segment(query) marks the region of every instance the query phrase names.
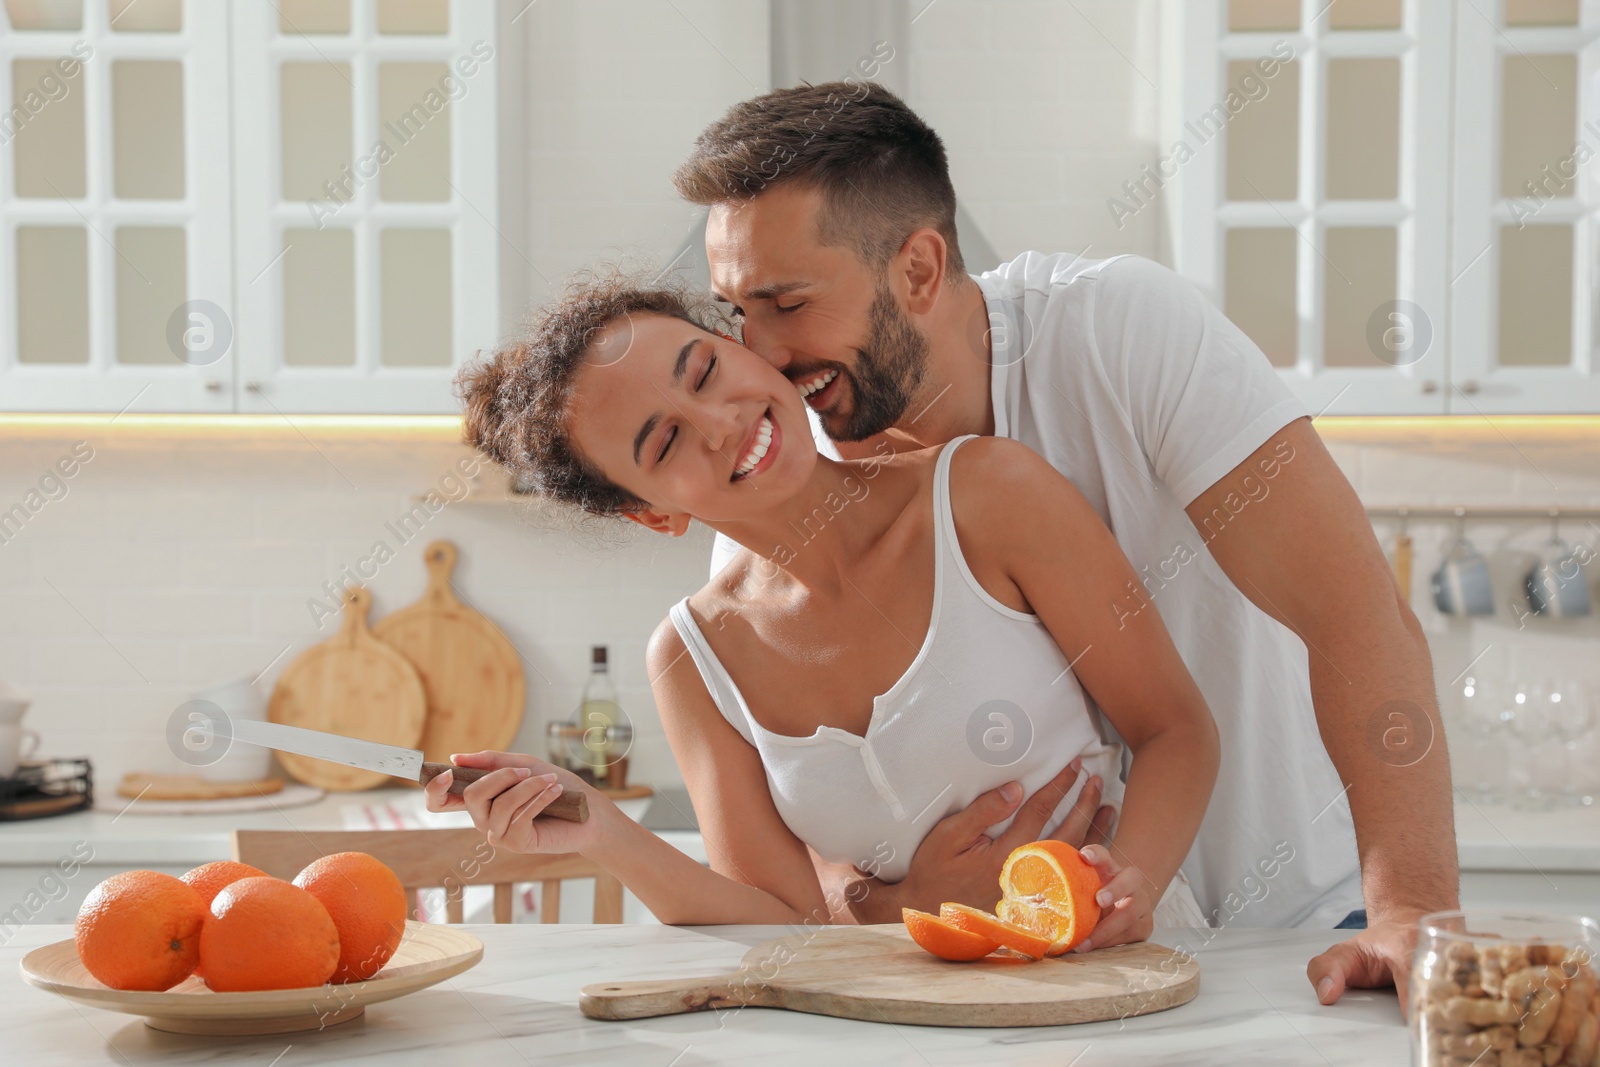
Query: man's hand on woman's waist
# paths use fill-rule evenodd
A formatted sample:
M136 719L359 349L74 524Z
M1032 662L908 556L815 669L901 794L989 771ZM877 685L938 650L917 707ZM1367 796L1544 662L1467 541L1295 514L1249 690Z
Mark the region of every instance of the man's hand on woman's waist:
M896 884L858 874L840 890L853 918L860 923L899 922L903 906L936 913L941 902L957 902L989 910L999 897L999 873L1009 853L1018 846L1041 838L1043 828L1081 774L1080 760L1076 759L1025 801L1020 783L1014 781L982 794L964 809L944 818L931 829L917 849L906 877ZM1070 813L1050 836L1076 847L1107 841L1116 810L1100 805L1103 783L1097 775L1086 782ZM1010 817L1014 811L1017 817L1003 834L991 839L985 829Z

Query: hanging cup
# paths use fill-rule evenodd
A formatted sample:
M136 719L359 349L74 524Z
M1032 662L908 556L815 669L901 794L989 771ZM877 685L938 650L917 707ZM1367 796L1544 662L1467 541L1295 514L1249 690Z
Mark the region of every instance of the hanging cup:
M1441 613L1454 616L1485 616L1494 614L1493 596L1487 559L1461 533L1451 545L1440 565L1432 576L1432 589L1435 605Z
M1592 608L1590 595L1582 566L1582 558L1579 552L1557 537L1552 537L1525 578L1526 596L1532 612L1537 615L1553 618L1570 618L1590 615Z

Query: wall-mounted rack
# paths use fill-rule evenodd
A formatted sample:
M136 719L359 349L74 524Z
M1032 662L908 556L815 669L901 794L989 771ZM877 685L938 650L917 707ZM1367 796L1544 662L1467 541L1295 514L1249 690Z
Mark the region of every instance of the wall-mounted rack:
M1406 519L1491 519L1537 521L1553 519L1587 521L1600 520L1600 508L1555 506L1537 507L1421 506L1391 506L1387 507L1369 507L1365 509L1369 516Z

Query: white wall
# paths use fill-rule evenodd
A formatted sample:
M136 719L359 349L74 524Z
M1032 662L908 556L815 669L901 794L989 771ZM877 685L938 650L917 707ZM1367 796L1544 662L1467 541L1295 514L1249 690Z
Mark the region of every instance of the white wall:
M1161 66L1158 0L1079 0L1075 3L908 0L914 17L909 42L890 42L910 74L909 102L945 138L957 192L1003 259L1030 249L1081 251L1098 256L1129 252L1159 256L1160 208L1144 209L1119 229L1105 203L1155 155ZM679 246L697 213L673 195L669 179L701 130L734 103L769 89L766 4L750 0L541 0L522 15L525 94L528 292L542 300L574 270L608 260L663 265Z
M1028 250L1087 252L1091 259L1128 252L1159 257L1160 210L1142 210L1119 229L1106 205L1126 180L1139 178L1139 167L1156 159L1159 91L1162 81L1157 0L1080 0L1074 3L936 0L912 24L910 103L945 139L956 191L1004 261ZM928 0L911 0L914 15Z
M700 209L684 204L672 191L670 174L688 154L698 133L732 104L768 90L767 5L743 0L543 0L528 8L517 24L525 30L525 178L529 213L525 249L530 268L529 294L536 302L553 294L574 270L621 258L633 265L664 264L681 243Z

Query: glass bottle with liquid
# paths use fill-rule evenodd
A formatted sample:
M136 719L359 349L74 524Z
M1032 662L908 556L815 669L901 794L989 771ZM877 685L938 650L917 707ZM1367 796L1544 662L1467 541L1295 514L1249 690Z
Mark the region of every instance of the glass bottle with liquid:
M583 730L580 757L597 785L607 785L612 767L612 742L616 729L624 720L614 684L609 673L607 645L592 646L590 676L585 686L575 722Z

